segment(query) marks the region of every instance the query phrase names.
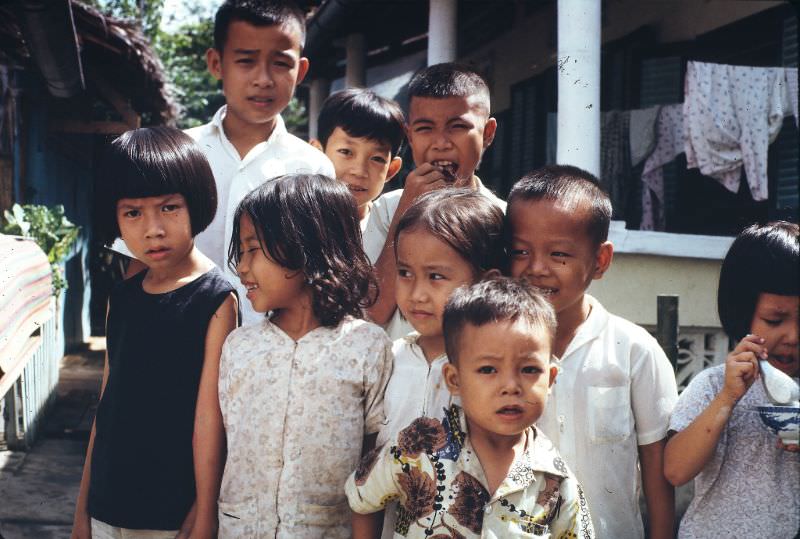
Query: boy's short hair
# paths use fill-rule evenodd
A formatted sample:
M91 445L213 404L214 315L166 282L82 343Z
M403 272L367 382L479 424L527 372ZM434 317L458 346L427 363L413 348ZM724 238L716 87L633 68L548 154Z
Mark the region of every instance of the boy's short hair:
M719 318L724 329L731 339L738 341L749 333L758 298L761 293L791 296L800 295L800 285L798 281L799 245L798 224L782 221L777 221L762 225L756 224L747 228L735 239L723 261L720 272L717 301Z
M447 357L450 362L457 362L460 349L460 338L464 328L468 324L478 327L491 323L504 321L515 322L521 319L531 327L537 327L545 329L551 345L555 337L556 327L556 316L552 306L533 286L523 279L514 279L506 277L498 277L479 282L473 285L460 287L453 292L444 308L443 319L443 330Z
M416 73L409 83L408 90L409 102L413 97L436 98L463 97L478 97L482 105L488 117L490 111L490 93L488 85L484 78L475 70L468 65L456 63L440 63L425 68Z
M153 197L176 193L183 195L186 201L191 221L192 235L196 235L206 229L215 216L217 205L217 192L213 173L205 156L193 139L178 129L163 126L137 129L125 132L112 142L101 158L95 183L97 233L106 244L112 243L120 234L117 218L117 204L120 199Z
M328 138L337 126L342 129L352 137L364 138L388 144L391 149L392 156L398 155L404 138L404 117L401 109L395 101L381 97L371 90L358 88L352 88L337 92L328 97L323 104L318 119L318 137L323 147L327 145Z
M423 194L415 200L397 224L393 240L396 251L400 234L405 231L424 230L449 246L461 256L470 266L477 280L486 271L500 268L504 263L503 236L504 219L502 210L483 194L468 188L446 187Z
M598 246L607 240L612 211L612 207L610 199L600 186L599 180L592 174L575 166L565 165L550 165L538 169L526 175L514 184L509 194L507 216L510 216L514 203L520 201L532 201L545 200L556 201L572 209L578 209L582 203L588 206L590 216L586 224L591 239L594 245Z
M291 0L225 0L216 12L214 24L214 48L221 53L227 41L230 24L234 21L242 21L257 26L281 26L293 23L297 25L300 31L300 38L301 53L305 44L306 34L305 15L296 2Z

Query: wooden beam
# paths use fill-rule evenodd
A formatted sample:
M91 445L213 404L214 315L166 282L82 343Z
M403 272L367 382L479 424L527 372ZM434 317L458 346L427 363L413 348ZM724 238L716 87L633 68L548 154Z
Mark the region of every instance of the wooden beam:
M124 123L128 125L128 129L134 129L141 126L141 118L131 106L129 100L112 87L95 69L87 70L90 80L96 87L103 98L109 102L122 118Z

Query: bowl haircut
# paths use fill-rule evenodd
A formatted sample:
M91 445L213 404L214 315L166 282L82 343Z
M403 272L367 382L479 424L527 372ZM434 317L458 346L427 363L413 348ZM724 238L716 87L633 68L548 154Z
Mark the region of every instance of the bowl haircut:
M452 363L456 363L459 357L461 335L466 325L480 327L490 323L523 321L531 328L543 328L551 347L556 333L556 316L552 306L536 289L524 280L505 277L498 277L479 282L473 285L460 287L453 292L445 307L443 317L443 329L447 358Z
M359 88L351 88L331 94L322 105L318 120L318 137L323 147L327 146L328 139L337 126L352 137L369 139L389 146L392 156L398 156L405 136L404 129L405 120L401 109L395 101L381 97L371 90Z
M346 315L362 318L363 310L373 304L377 295L377 281L363 248L359 220L354 198L343 184L327 176L315 174L287 174L266 182L247 195L236 209L228 259L229 267L235 272L242 255L239 250L241 219L246 214L253 221L263 252L274 262L291 271L302 271L306 282L312 287L312 309L320 324L327 327L335 327Z
M213 34L214 47L221 55L227 41L229 29L232 22L237 21L246 22L255 26L287 26L296 25L300 32L300 42L301 54L305 44L306 34L305 15L296 2L289 0L226 0L216 11Z
M503 238L503 211L485 196L471 189L465 188L446 187L421 195L405 213L398 223L393 240L396 255L398 242L401 233L409 231L426 231L452 248L471 266L474 278L478 279L487 271L500 268L504 261Z
M717 298L719 318L725 331L732 340L737 341L749 334L758 299L761 293L791 296L800 295L800 288L798 276L798 224L782 221L775 221L765 225L755 224L745 229L734 241L725 257L721 266Z
M590 173L577 167L566 165L550 165L538 169L524 176L514 184L509 194L506 219L508 224L507 228L508 236L506 241L510 243L512 232L509 220L515 203L522 201L530 201L547 200L557 202L563 207L574 212L584 207L588 212L589 216L586 222L587 232L593 244L598 247L607 240L612 211L612 207L609 197L602 189L597 178Z
M214 218L217 206L217 194L215 180L207 159L193 139L178 129L163 126L136 129L124 133L114 140L101 156L95 183L96 233L105 244L110 245L120 234L117 216L117 204L120 199L153 197L179 193L185 198L190 216L193 237L205 230Z

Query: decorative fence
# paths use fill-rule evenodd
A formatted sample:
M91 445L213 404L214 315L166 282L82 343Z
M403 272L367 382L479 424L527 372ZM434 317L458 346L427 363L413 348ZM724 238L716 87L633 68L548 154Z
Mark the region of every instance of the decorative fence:
M27 449L35 438L40 417L54 398L61 350L58 344L58 333L55 301L52 294L51 270L47 257L32 240L0 234L0 396L3 406L3 433L7 446L12 449Z

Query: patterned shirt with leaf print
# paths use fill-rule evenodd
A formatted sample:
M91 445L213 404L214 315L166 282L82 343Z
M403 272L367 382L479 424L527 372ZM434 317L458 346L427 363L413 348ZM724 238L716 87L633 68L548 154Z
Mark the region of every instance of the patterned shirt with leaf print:
M590 514L581 487L548 438L533 426L526 430L526 449L513 463L508 474L493 495L488 492L485 474L468 438L466 419L460 407L453 404L442 421L431 418L418 418L392 441L366 455L358 468L349 478L345 487L351 510L363 514L380 511L389 500L399 499L400 506L394 537L399 538L431 538L435 539L540 537L589 539L594 537Z

